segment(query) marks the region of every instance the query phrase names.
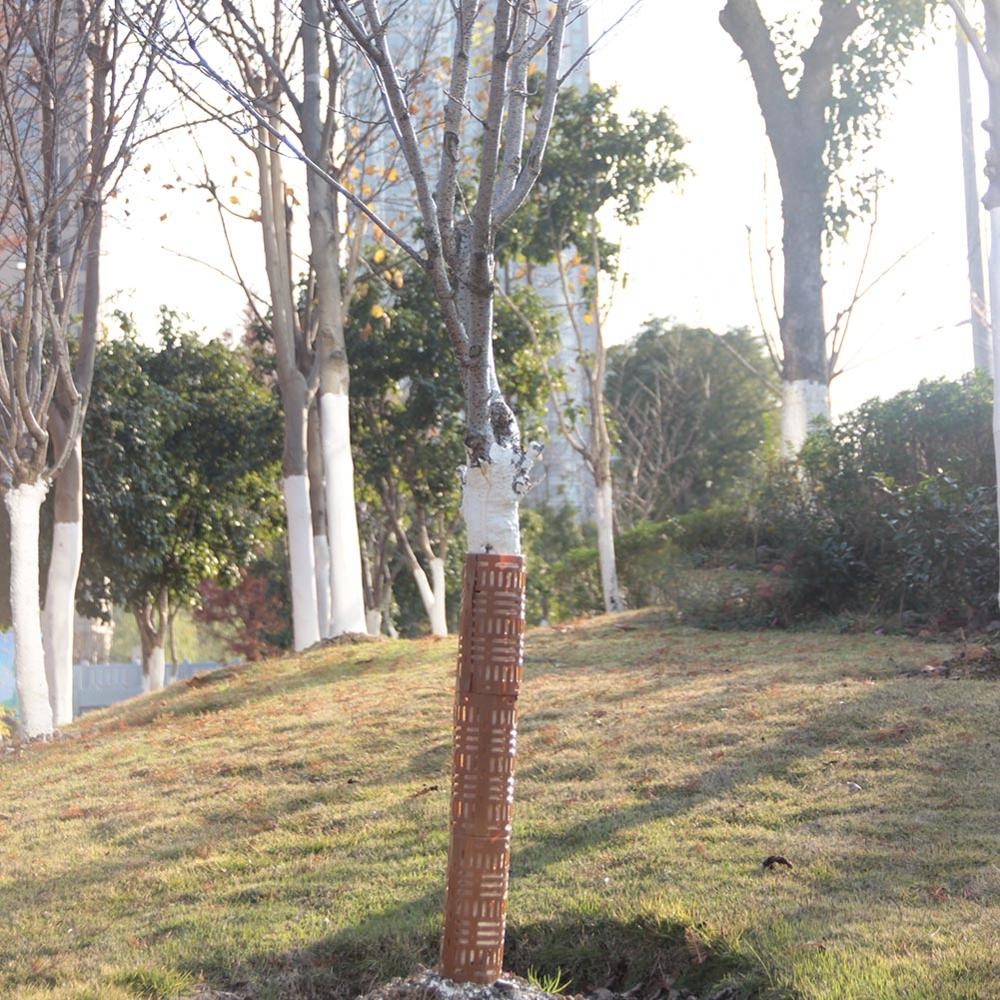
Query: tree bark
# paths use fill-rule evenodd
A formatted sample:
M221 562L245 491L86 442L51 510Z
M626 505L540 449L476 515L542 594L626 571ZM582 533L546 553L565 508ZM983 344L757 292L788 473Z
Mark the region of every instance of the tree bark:
M39 513L47 488L43 480L16 485L6 491L5 500L10 519L11 551L10 597L15 640L15 670L20 722L25 735L30 738L51 736L53 729L53 717L46 678L39 593Z
M597 478L595 485L595 518L597 533L599 563L605 611L610 613L624 610L624 603L617 575L614 541L614 511L613 488L609 469L606 478Z

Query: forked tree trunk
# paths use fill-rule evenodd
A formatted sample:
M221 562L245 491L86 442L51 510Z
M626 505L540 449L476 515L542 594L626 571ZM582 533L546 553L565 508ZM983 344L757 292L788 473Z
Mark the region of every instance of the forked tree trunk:
M165 643L169 619L169 607L167 591L163 589L158 596L155 605L150 602L133 612L138 628L142 659L143 681L143 692L162 690L165 685Z
M82 552L82 472L81 445L78 439L68 460L54 483L54 521L52 533L52 550L47 576L44 615L45 668L54 723L58 727L73 720L73 653L75 594ZM54 430L59 421L53 419L49 425ZM54 433L53 438L58 442L58 435Z
M788 90L772 37L756 0L728 0L719 16L721 25L739 47L749 67L778 171L782 192L784 282L780 334L783 349L781 439L782 453L790 458L797 454L817 416L829 417L829 368L823 307L822 244L826 195L830 170L824 162L827 109L832 98L835 61L861 20L858 3L825 1L821 4L820 23L810 46L802 51L802 72L793 93Z
M32 483L23 483L6 491L5 500L10 520L11 554L10 598L14 631L16 636L14 660L20 722L25 736L31 738L50 736L53 730L53 716L46 679L39 594L39 516L41 504L48 489L43 480Z

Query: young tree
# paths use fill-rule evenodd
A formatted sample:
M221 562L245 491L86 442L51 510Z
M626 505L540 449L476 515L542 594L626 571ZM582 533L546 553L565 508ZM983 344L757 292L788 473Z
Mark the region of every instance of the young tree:
M29 737L45 735L72 717L72 608L81 542L79 441L89 393L97 331L100 214L103 201L115 187L134 145L152 65L133 35L114 17L119 4L85 0L72 4L4 0L0 5L0 184L0 225L6 257L0 268L17 268L0 308L0 472L11 523L11 599L22 727ZM47 642L44 650L38 592L39 509L52 481L57 482L54 537L46 600ZM163 3L147 5L148 19L158 24ZM81 323L76 324L81 276L84 284Z
M88 528L81 579L81 603L89 614L100 614L111 602L127 608L136 618L141 641L145 689L152 690L164 685L164 643L169 622L180 606L198 603L200 586L206 580L235 585L257 548L277 530L278 500L272 483L280 454L280 420L272 394L259 384L241 357L219 341L202 342L192 334L178 333L176 316L164 310L158 348L146 348L131 336L109 343L98 353L91 404L89 446L84 456Z
M844 230L854 210L842 193L844 168L856 149L869 145L878 135L884 99L925 21L926 0L821 0L816 31L809 45L797 45L793 18L769 28L756 0L727 0L719 21L738 46L750 70L776 165L782 193L783 295L779 325L782 348L782 448L789 456L797 453L815 417L829 417L829 383L833 374L827 349L823 297L822 255L824 236Z
M560 85L559 62L571 0L537 3L533 0L457 0L452 4L454 41L442 120L433 133L441 153L436 181L424 161L411 107L409 75L392 50L385 13L379 0L332 0L343 29L366 56L382 87L387 111L415 189L424 251L419 257L430 279L452 347L465 401L466 465L461 506L467 542L453 765L451 831L441 971L451 979L492 982L501 970L509 853L516 710L523 642L523 563L520 553L518 503L529 483L531 461L521 444L517 420L502 391L493 348L496 236L526 199L540 171ZM490 18L490 53L483 69L485 99L473 115L470 83L475 29ZM536 59L546 64L540 100L528 127L529 70ZM462 154L474 147L469 185L459 189L460 170L471 162Z
M614 504L611 465L612 444L605 410L604 391L606 353L602 329L605 307L600 298L602 273L615 277L618 247L600 236L597 214L610 205L618 221L630 226L638 222L643 205L657 184L677 182L687 170L677 157L684 143L665 109L652 114L635 110L624 120L614 109L616 90L593 86L584 94L570 88L560 100L541 173L515 229L504 235L504 253L531 264L553 264L558 275L558 296L576 346L571 367L583 399L574 400L574 386L559 388L551 378L552 409L567 443L583 460L593 479L599 560L605 611L621 611L625 604L618 584L614 543Z

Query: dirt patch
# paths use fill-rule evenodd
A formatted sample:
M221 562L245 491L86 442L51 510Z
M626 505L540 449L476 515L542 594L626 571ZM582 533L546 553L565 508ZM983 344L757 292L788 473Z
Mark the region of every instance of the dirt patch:
M727 988L703 998L686 990L674 988L669 980L659 979L654 983L639 986L625 993L616 993L606 989L597 989L587 994L565 995L544 992L522 978L508 974L491 985L459 984L443 978L431 970L426 970L408 979L395 979L371 991L357 1000L735 1000L737 991Z

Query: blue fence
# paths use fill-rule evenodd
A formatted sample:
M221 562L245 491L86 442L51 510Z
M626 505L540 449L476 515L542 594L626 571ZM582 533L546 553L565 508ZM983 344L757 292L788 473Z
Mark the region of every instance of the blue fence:
M140 664L130 663L110 663L106 664L74 664L73 704L75 717L92 710L105 707L142 693L142 669ZM186 680L196 673L218 669L222 663L210 661L193 663L185 661L177 665L176 681ZM172 675L169 663L166 667L167 678Z

